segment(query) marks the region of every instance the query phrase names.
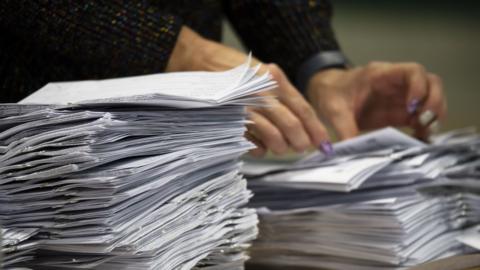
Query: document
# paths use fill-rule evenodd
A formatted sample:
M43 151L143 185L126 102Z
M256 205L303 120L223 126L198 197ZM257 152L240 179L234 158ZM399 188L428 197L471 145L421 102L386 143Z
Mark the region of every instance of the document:
M1 232L2 240L1 246L2 260L0 265L1 269L18 269L12 266L20 264L27 262L33 258L34 252L40 241L36 240L30 240L38 233L39 229L35 228L13 228L3 229L2 227Z
M111 106L117 103L158 105L182 108L203 107L215 106L221 104L239 103L252 101L252 94L274 88L275 84L268 72L261 76L254 76L260 66L250 68L251 54L247 62L233 69L221 72L184 72L159 74L95 81L66 82L50 83L21 101L20 104L55 105L102 104Z
M463 231L458 237L457 235L457 240L477 250L480 250L480 225L478 225Z
M261 105L265 100L252 95L276 86L268 74L257 76L258 67L251 68L249 60L244 64L226 72L202 72L162 74L96 81L50 83L18 104L0 104L0 222L7 230L8 240L2 244L2 249L6 252L8 267L19 267L67 269L197 269L224 269L241 268L248 257L245 251L258 233L256 211L246 206L252 194L240 172L239 157L254 146L244 138L246 119L245 104Z
M365 181L378 173L382 173L392 166L403 166L410 162L413 168L418 163L422 164L428 157L424 155L418 156L414 155L421 152L425 144L402 133L392 128L386 128L381 130L359 136L354 139L345 141L334 145L335 156L327 157L321 151L316 151L304 158L292 164L282 163L268 163L264 162L258 163L247 161L245 174L259 182L270 182L284 186L348 192L362 187ZM415 157L411 159L403 159L410 156ZM405 167L401 170L405 173Z
M480 136L470 129L450 132L433 138L433 144L424 144L390 127L335 144L336 155L328 158L318 151L305 158L293 163L261 163L251 165L249 187L256 193L249 205L258 209L260 235L251 248L252 264L264 267L286 266L322 269L408 269L419 264L451 256L478 252L480 215L480 162Z

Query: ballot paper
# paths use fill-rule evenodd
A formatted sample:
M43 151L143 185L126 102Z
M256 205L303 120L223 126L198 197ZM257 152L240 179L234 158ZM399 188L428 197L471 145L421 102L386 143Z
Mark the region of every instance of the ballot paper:
M20 104L52 104L56 105L89 104L93 103L97 104L112 105L112 103L141 104L150 104L184 108L206 107L230 104L246 104L257 103L262 100L251 95L272 88L276 85L268 72L260 76L256 76L260 66L250 68L251 55L249 55L247 62L233 69L221 72L186 72L168 73L113 79L90 81L50 83L21 101Z
M244 138L246 119L245 104L261 104L262 100L251 95L275 86L269 75L255 76L258 67L250 68L248 62L230 71L162 74L98 81L51 83L28 97L19 104L0 104L0 223L8 230L15 228L33 228L39 233L31 238L38 243L32 256L19 255L13 266L40 269L242 269L247 258L245 251L257 234L257 216L255 210L245 207L252 194L240 172L239 157L254 146Z
M251 250L253 266L293 266L326 269L405 269L426 262L450 256L474 252L478 241L478 225L480 221L480 136L470 129L460 130L444 134L434 138L432 144L425 144L391 128L386 128L334 145L336 156L328 157L318 151L292 164L259 163L255 165L247 164L247 172L251 178L248 186L256 193L250 205L257 208L260 218L260 233Z
M480 250L480 225L478 225L471 228L464 230L458 237L457 235L457 240L477 250Z
M335 157L328 157L319 151L315 152L294 164L287 164L283 163L278 166L262 163L258 165L248 164L243 172L250 177L263 182L271 182L281 186L314 189L348 192L357 189L374 174L386 172L390 166L407 166L412 165L412 171L416 164L408 164L404 161L397 163L396 162L421 151L425 144L406 135L392 128L386 128L381 130L357 137L353 140L338 143L334 145ZM423 165L423 161L428 158L427 154L407 162L420 162L419 166Z
M0 266L0 268L5 270L12 269L19 269L12 266L16 265L21 264L26 264L33 259L34 252L38 245L38 240L30 240L38 233L39 229L37 228L11 228L7 229L1 229L2 240L1 244L2 260Z

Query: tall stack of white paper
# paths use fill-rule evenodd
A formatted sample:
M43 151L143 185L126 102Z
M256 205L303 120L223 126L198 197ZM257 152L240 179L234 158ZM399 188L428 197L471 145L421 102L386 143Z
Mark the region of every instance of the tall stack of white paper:
M33 260L34 251L39 242L30 239L38 232L38 228L11 228L9 229L1 229L2 241L1 249L2 255L2 260L0 265L0 269L17 269L19 268L14 268L11 266L22 264L28 264L28 262Z
M252 263L263 265L301 266L325 269L404 269L423 262L472 251L461 239L465 238L463 229L480 223L480 196L478 171L480 156L480 138L471 134L451 133L439 138L433 145L427 145L413 139L391 128L387 128L335 145L336 157L328 158L318 152L291 166L249 165L245 168L247 173L261 175L248 182L255 195L251 205L260 209L260 235L252 249Z
M257 234L255 210L244 207L251 196L244 179L239 173L238 157L253 146L244 139L246 116L243 104L260 104L261 100L250 95L270 88L274 85L268 74L260 77L255 76L256 69L246 64L229 71L212 73L202 72L154 75L112 80L49 84L24 100L21 105L7 104L0 106L0 221L6 228L21 227L38 228L40 244L31 267L43 269L192 269L242 269L247 256L244 251ZM52 106L41 106L37 104L52 104Z

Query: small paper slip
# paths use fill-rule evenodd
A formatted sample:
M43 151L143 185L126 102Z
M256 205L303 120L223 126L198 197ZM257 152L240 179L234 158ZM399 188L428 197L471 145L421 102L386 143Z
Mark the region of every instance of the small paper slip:
M267 181L276 182L278 185L284 183L289 186L293 186L301 188L307 188L348 192L358 188L369 177L383 168L384 168L393 161L390 157L374 157L347 161L335 166L328 166L315 168L294 170L294 171L264 176L261 181Z

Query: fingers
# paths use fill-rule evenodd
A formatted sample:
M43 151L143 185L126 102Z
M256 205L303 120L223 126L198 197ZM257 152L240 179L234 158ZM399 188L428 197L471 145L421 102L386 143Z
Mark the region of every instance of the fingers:
M290 82L282 70L273 64L269 64L268 67L274 79L277 81L279 88L277 92L280 103L284 105L285 109L289 111L286 115L281 115L273 121L280 126L282 130L286 132L288 140L297 151L305 151L305 144L319 146L330 139L324 126L318 118L314 110L311 106L299 92ZM292 118L299 119L293 122ZM292 133L292 125L294 129ZM295 130L297 134L295 136Z
M249 126L249 133L246 137L257 145L257 149L253 150L251 154L260 155L264 154L266 149L270 149L273 153L278 155L283 154L290 148L298 152L303 152L313 146L318 147L328 155L333 154L333 150L329 141L326 130L313 109L293 85L289 81L287 77L279 67L271 63L267 67L272 75L278 86L275 92L279 100L266 99L265 103L266 107L249 108L249 118L255 123ZM264 97L273 93L262 93Z
M443 89L442 83L440 79L437 75L431 73L427 73L424 67L416 63L404 63L400 64L395 64L395 69L401 69L405 75L406 87L406 109L407 113L412 114L418 113L420 116L419 121L424 125L429 124L433 119L438 117L443 118L446 111L444 110ZM422 117L420 110L424 112L430 110ZM432 119L432 113L434 114Z
M401 95L405 95L406 112L409 114L413 114L417 111L427 95L428 95L428 81L427 74L424 67L422 65L415 63L396 63L396 64L384 62L370 62L365 70L372 86L374 88L385 94L389 93L393 96L401 94ZM397 92L398 88L401 88L402 93Z
M446 103L443 92L443 86L441 80L437 75L427 72L422 65L415 63L401 63L399 64L390 64L385 70L388 74L394 76L386 76L391 79L397 77L400 73L404 82L402 87L405 92L405 102L406 108L403 114L395 114L392 110L389 115L392 116L396 115L398 119L402 119L402 115L406 116L407 122L414 128L416 136L420 138L425 139L433 132L437 130L439 125L439 121L444 119L446 115Z
M446 101L444 97L443 90L443 85L441 79L437 75L429 73L427 76L428 82L428 93L423 104L420 108L417 115L418 115L414 124L417 138L418 137L425 139L432 133L438 132L439 127L439 121L443 120L446 116L447 110L446 105Z
M443 84L440 78L436 74L428 74L429 89L427 98L422 107L422 111L431 111L435 114L437 119L443 120L446 116L446 103L444 98L443 89Z
M255 110L258 112L267 117L275 126L279 130L289 146L291 146L294 150L298 152L302 152L308 149L312 144L311 140L300 119L291 111L283 104L276 100L272 100L269 107L261 109Z
M427 74L424 67L418 64L414 63L408 63L406 64L399 64L399 68L404 68L406 76L406 82L408 87L407 92L406 102L407 106L406 109L407 113L412 114L416 112L421 104L425 99L428 94L428 86L429 84Z
M283 96L280 99L294 114L300 120L309 139L313 145L318 146L323 142L329 140L328 134L324 126L320 121L316 113L309 103L298 93L296 95L292 95L287 98Z
M273 153L278 155L286 153L288 149L288 144L279 129L268 119L262 115L254 111L250 110L249 113L249 118L255 123L248 127L253 136L258 139L261 143L263 145L272 151Z
M244 135L246 139L255 144L256 148L249 151L249 154L255 157L260 157L264 156L266 152L266 148L261 141L254 136L251 132L247 130Z

